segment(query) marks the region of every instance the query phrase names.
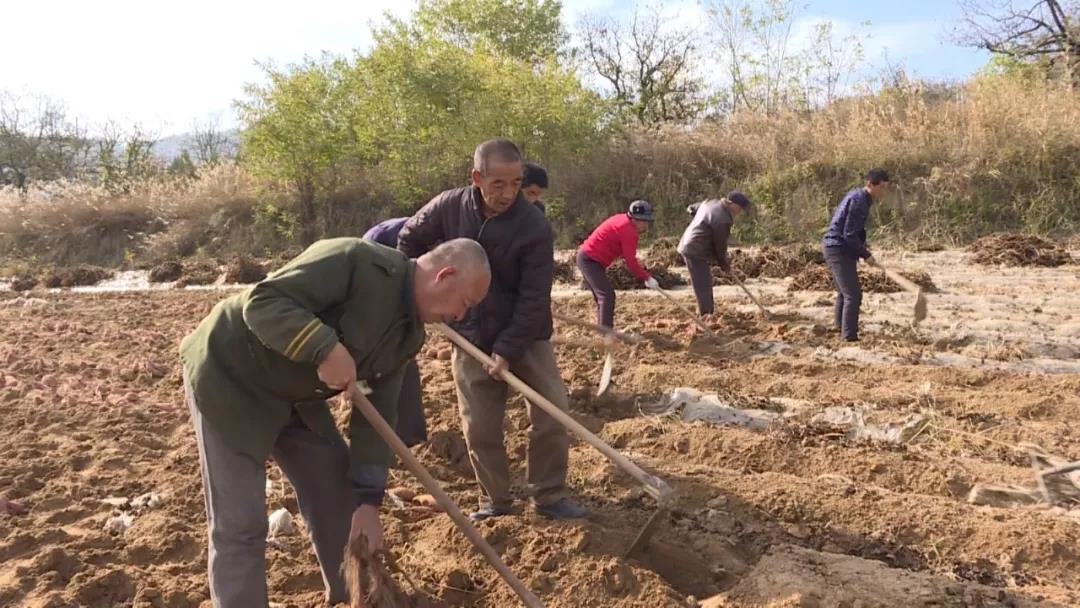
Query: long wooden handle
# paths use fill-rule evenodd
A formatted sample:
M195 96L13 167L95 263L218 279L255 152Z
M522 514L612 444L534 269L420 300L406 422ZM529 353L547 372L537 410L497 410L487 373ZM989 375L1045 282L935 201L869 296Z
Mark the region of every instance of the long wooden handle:
M740 287L757 306L766 318L771 317L770 313L761 303L758 299L733 272L728 274L735 280Z
M646 490L664 505L671 493L670 487L661 479L646 472L624 455L617 451L509 371L502 371L502 378L512 387L584 441L595 448L645 486ZM435 327L458 347L484 365L490 367L495 365L494 360L451 328L442 323L436 323Z
M919 293L922 288L915 283L898 273L888 269L878 262L876 264L878 268L882 270L887 277L905 290L912 293Z
M527 608L544 608L544 605L503 562L495 551L426 469L412 453L371 403L355 384L350 389L349 394L352 404L370 423L382 439L388 443L394 452L447 513L459 529L496 570L521 599Z
M595 339L566 337L568 336L553 335L550 341L554 344L569 346L588 348L599 350L605 350L609 347L603 340Z
M590 329L603 334L613 336L622 341L633 344L637 344L646 341L643 337L614 330L610 328L597 324L578 319L552 310L553 317L558 320L567 323Z
M714 335L710 328L702 321L700 317L673 297L672 295L662 288L655 288L659 292L667 299L674 304L688 316L692 318L697 326L706 333L710 335Z

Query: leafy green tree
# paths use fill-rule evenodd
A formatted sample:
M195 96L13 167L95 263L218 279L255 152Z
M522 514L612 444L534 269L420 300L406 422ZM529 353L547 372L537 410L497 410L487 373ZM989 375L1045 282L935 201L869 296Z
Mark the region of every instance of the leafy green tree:
M473 49L486 46L489 51L525 61L535 62L561 54L568 44L569 36L561 21L561 2L554 0L422 0L411 22L422 38L441 40L463 49Z
M236 104L245 127L242 136L245 162L255 172L293 187L298 197L299 239L306 245L317 239L317 198L320 192L332 189L338 177L337 172L353 150L355 140L345 120L346 91L342 87L345 66L342 61L323 56L322 60L308 59L300 64L281 69L270 66L263 66L269 83L246 86L247 99Z
M197 172L195 165L188 150L184 148L179 155L171 162L168 168L168 173L174 177L188 178L195 177Z
M244 125L242 163L293 188L300 199L298 225L305 231L304 241L313 238L321 200L341 184L342 176L362 172L378 185L389 187L404 206L422 202L442 188L465 183L473 149L478 142L499 135L515 140L532 159L544 162L580 151L598 142L609 107L596 95L585 88L576 73L561 61L557 52L564 41L557 2L530 0L519 4L498 0L425 0L412 21L390 19L375 31L372 51L346 59L325 58L280 70L267 68L268 83L247 88L247 98L238 104Z

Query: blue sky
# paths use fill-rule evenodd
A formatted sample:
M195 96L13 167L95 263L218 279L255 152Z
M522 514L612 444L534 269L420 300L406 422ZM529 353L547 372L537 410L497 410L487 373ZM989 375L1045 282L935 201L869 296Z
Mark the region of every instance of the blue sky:
M984 66L990 58L988 52L958 46L951 40L953 29L961 20L961 12L955 0L909 0L897 2L871 2L855 0L816 0L809 3L803 14L808 17L814 17L845 21L855 24L866 21L870 22L867 60L876 64L883 64L881 50L888 48L889 60L902 62L913 72L922 77L937 79L962 79Z
M0 37L0 57L5 57L0 76L0 90L24 96L42 94L63 102L74 116L93 130L111 119L123 125L139 124L160 135L188 131L196 121L217 120L222 127L236 124L231 101L242 95L243 83L259 80L261 73L255 61L294 62L324 50L340 54L370 46L369 24L387 11L405 16L415 4L407 0L190 0L168 4L138 0L40 0L8 3L4 10L5 29ZM865 57L872 65L883 66L882 53L887 48L890 59L922 77L962 79L986 63L986 54L957 47L945 39L959 12L955 2L920 0L896 1L816 0L808 3L795 24L794 34L807 33L815 19L831 19L839 32L862 30L861 22L870 21ZM636 4L629 0L564 0L564 17L571 26L586 12L626 16ZM663 1L664 12L681 22L702 28L707 21L699 0Z

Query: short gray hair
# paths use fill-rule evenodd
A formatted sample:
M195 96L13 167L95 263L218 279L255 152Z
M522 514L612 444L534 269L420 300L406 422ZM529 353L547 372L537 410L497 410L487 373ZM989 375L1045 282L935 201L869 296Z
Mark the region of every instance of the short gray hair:
M519 148L510 140L503 138L496 138L484 142L477 146L474 153L474 169L482 175L487 175L488 166L492 161L505 163L522 162L523 158Z
M421 260L437 268L443 268L452 266L466 273L480 272L490 277L490 267L487 254L483 247L475 240L467 238L455 238L440 244L430 251L421 256Z

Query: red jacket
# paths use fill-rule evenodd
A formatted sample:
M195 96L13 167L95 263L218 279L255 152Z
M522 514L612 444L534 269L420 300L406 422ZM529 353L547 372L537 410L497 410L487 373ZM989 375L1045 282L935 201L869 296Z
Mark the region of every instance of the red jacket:
M625 258L628 270L637 278L643 282L651 277L637 259L637 249L639 241L639 236L629 216L625 213L620 213L609 218L599 225L580 246L580 251L606 268L619 258Z

